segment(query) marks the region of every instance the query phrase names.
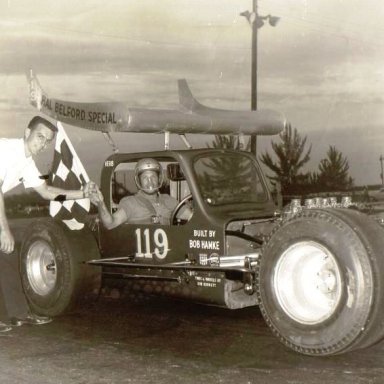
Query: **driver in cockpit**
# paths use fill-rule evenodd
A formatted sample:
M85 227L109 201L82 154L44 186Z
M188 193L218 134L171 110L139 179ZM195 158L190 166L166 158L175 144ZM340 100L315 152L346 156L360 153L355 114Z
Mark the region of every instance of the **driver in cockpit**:
M135 195L124 197L119 203L118 209L111 215L105 204L101 191L97 188L90 194L90 198L93 204L97 206L99 212L99 216L104 226L108 229L112 229L124 223L147 224L152 223L169 225L171 216L178 203L176 199L166 194L160 194L159 191L163 183L164 179L163 171L161 165L157 160L150 158L146 158L138 161L135 168L135 182L139 190ZM186 207L179 217L180 219L187 220L191 217L192 213L190 209Z

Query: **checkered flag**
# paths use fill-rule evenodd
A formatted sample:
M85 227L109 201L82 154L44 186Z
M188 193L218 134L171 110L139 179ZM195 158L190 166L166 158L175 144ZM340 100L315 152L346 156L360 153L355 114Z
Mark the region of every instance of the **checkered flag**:
M58 130L56 140L52 170L52 186L69 190L69 189L76 190L81 189L89 180L88 176L68 137L65 132L62 125L59 121L57 125ZM50 215L56 219L61 220L72 230L81 230L84 226L85 220L90 208L90 200L86 198L76 200L54 201L50 201Z

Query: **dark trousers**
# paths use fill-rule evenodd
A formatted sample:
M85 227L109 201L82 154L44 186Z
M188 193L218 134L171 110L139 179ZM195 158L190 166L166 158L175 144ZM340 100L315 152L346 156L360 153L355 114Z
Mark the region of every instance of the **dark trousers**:
M19 267L19 260L17 250L10 254L7 254L0 251L0 321L4 322L13 317L23 318L28 314L29 308L22 288Z

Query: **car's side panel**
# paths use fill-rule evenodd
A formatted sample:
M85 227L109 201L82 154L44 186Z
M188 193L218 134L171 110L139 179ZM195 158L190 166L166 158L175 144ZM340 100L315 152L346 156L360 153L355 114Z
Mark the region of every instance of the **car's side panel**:
M126 223L110 231L101 228L101 250L104 257L128 257L138 263L151 264L151 263L160 264L178 263L188 261L195 264L206 265L211 257L217 255L224 255L225 251L224 236L223 229L212 224L200 220L196 211L192 220L184 225L133 224Z

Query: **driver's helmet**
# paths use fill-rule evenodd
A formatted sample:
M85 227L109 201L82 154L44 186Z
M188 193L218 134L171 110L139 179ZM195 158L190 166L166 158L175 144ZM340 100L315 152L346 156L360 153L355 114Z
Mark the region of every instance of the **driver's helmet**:
M163 170L161 164L156 160L152 158L145 158L138 161L135 168L135 182L138 188L138 189L142 190L146 192L151 192L149 191L148 191L141 185L140 176L144 171L155 171L158 175L158 185L154 187L156 191L160 189L163 183L164 179L163 174Z

